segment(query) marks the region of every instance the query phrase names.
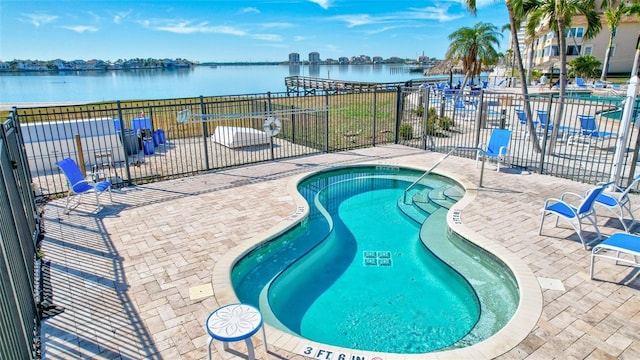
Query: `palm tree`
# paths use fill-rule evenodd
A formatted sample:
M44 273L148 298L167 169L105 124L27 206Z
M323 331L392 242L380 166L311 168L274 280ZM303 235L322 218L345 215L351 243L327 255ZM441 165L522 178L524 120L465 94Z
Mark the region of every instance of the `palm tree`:
M605 55L603 69L600 78L601 82L606 80L613 46L613 38L623 16L628 16L633 14L640 15L640 4L632 4L622 1L620 1L616 7L607 7L604 13L608 28L610 32L609 40ZM604 8L606 6L605 2L602 3ZM633 68L637 71L636 67ZM634 74L632 71L632 77Z
M601 30L601 24L599 16L595 8L595 0L527 0L523 5L523 12L528 14L527 33L533 34L536 28L544 22L548 22L549 28L554 32L558 42L560 57L560 72L559 83L560 89L558 107L555 114L553 130L551 139L557 138L559 126L563 115L563 107L566 94L567 74L566 43L566 29L570 27L573 16L582 15L587 19L587 27L584 35L585 39L589 39L595 36ZM554 142L551 140L549 151L553 150Z
M578 77L592 78L597 75L597 72L600 67L602 63L599 59L592 55L583 55L575 58L568 62L572 69L573 74Z
M507 55L509 58L509 66L511 69L511 73L510 78L513 78L515 69L515 55L514 50L510 48L506 50ZM511 32L511 24L508 23L503 25L500 29L502 32L507 31Z
M525 102L524 109L528 119L532 119L532 115L531 110L528 93L528 88L523 63L516 31L511 31L512 40L512 44L519 72L521 89L521 92ZM508 11L510 28L513 29L517 29L517 26L525 16L523 10L523 0L506 0L506 6ZM464 3L470 13L475 16L476 12L476 0L464 0ZM540 145L535 136L530 137L533 149L537 152L541 152ZM533 134L535 133L535 128L532 121L528 121L529 132Z
M463 85L464 86L467 80L481 74L483 66L496 64L499 59L498 51L495 48L499 46L499 42L498 37L503 37L496 26L492 24L479 22L472 27L463 27L450 34L448 38L451 42L446 53L446 58L456 61L462 61L462 67L465 74Z

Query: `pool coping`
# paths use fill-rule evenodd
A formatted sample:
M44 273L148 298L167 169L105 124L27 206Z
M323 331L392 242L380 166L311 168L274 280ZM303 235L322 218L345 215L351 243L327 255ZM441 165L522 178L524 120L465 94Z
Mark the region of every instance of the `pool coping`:
M268 345L277 347L295 354L303 355L302 348L309 348L312 352L307 356L317 358L317 352L322 350L326 354L355 354L373 359L376 357L387 360L398 359L412 360L423 359L456 359L463 358L492 359L509 351L525 339L534 328L542 313L543 303L542 291L534 273L518 256L497 242L487 238L465 226L460 216L464 211L478 196L478 187L454 173L438 169L432 172L451 178L465 188L465 195L447 212L447 224L451 230L471 242L496 256L512 271L520 291L520 298L518 306L512 318L504 327L491 337L471 346L463 348L419 354L398 354L356 350L319 343L285 332L265 323ZM232 288L231 270L237 261L260 244L285 232L303 220L308 215L309 207L297 188L299 182L318 171L314 171L294 176L287 182L287 190L296 205L295 212L269 229L232 248L217 261L212 273L212 283L215 296L219 304L230 304L240 302ZM423 171L427 168L405 163L400 160L392 163L382 161L364 162L354 166L398 166ZM336 166L329 169L337 169L345 166Z

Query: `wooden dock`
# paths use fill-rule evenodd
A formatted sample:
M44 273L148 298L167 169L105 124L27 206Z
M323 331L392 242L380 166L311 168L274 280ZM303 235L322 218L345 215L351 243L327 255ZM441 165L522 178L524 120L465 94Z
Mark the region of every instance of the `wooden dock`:
M307 95L315 95L321 93L335 94L344 93L354 93L395 90L399 87L406 86L413 86L414 80L410 80L403 82L390 82L386 83L350 81L300 76L290 76L285 78L285 83L288 95L294 94ZM415 83L416 86L422 83Z

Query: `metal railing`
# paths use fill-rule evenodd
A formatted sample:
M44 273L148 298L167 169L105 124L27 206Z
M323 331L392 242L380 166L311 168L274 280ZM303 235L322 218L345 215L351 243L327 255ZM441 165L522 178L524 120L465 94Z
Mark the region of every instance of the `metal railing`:
M493 128L507 128L513 131L509 149L511 167L588 183L607 182L612 172L620 122L622 97L596 97L576 92L561 102L553 93L532 95L526 99L517 93L496 89L465 91L459 94L437 90L433 85L353 93L326 94L311 96L292 96L282 93L117 102L68 106L15 108L3 125L0 141L0 239L1 243L0 274L4 280L0 286L0 358L33 358L39 321L36 248L41 231L35 193L45 197L64 195L68 189L64 177L56 168L55 162L67 157L73 157L88 175L108 177L116 186L126 186L192 175L224 168L280 159L390 144L399 144L436 152L451 153L456 149L476 149L487 142ZM627 141L623 144L620 187L625 187L634 176L640 139L635 121ZM578 115L595 116L600 134L613 134L589 139L591 146L582 146L575 138L583 134ZM275 136L264 136L265 118L243 114L278 114L279 130ZM178 122L178 113L186 110L210 121ZM557 131L548 131L539 125L538 110L552 122ZM518 115L527 103L532 108L531 116L521 122ZM633 111L636 121L639 107L636 101Z
M506 128L514 131L509 154L512 166L529 171L593 183L607 180L611 170L616 137L592 139L594 146L588 148L570 140L581 132L578 115L595 115L601 133L617 134L622 97L596 97L575 93L561 103L553 93L532 95L527 99L513 92L486 90L461 93L457 96L422 86L413 88L398 87L393 90L343 94L325 94L314 96L287 96L285 92L235 96L155 100L123 103L119 102L84 105L15 109L22 130L30 172L36 186L43 195L56 196L67 192L66 184L54 164L62 158L71 157L83 165L89 174L100 168L117 187L175 178L235 166L320 153L333 152L392 143L445 153L455 147L475 148L488 141L492 128ZM259 141L265 119L245 114L267 114L277 113L282 128L276 136ZM634 155L638 146L638 131L635 125L627 146L630 150L625 160L623 178L630 179L635 171ZM552 132L542 130L538 113L546 113L551 123L561 110L557 139L551 140ZM526 99L530 103L535 132L518 120L517 110L524 109ZM176 119L181 111L216 120L180 123ZM149 127L148 132L141 134L141 126Z
M37 305L39 299L37 275L36 244L40 236L40 212L36 207L35 199L31 190L31 180L21 145L22 141L19 126L10 118L3 122L0 131L0 279L0 324L0 359L34 359L37 352L36 339L39 333L40 316Z
M459 148L455 147L447 153L442 157L430 168L426 171L403 191L403 203L407 205L407 193L414 187L423 179L427 176L436 168L448 157L455 151Z
M613 166L624 97L598 96L574 90L561 104L556 93L544 93L531 95L526 99L518 93L487 90L471 95L465 91L457 101L453 95L424 88L420 89L403 89L403 95L401 122L398 127L403 129L397 143L443 153L456 146L475 147L488 142L492 129L497 128L509 129L513 132L509 149L510 166L527 171L566 178L586 183L595 183L609 180ZM626 155L623 159L621 185L625 185L635 175L638 144L638 128L634 121L626 145ZM599 134L611 134L587 139L592 146L588 147L576 140L583 135L579 118L583 115L595 116ZM550 124L559 129L554 139L552 131L544 131L538 113L547 115ZM518 112L525 109L527 101L531 108L531 118L520 121ZM637 119L640 107L636 99L633 112ZM534 124L532 133L529 123Z

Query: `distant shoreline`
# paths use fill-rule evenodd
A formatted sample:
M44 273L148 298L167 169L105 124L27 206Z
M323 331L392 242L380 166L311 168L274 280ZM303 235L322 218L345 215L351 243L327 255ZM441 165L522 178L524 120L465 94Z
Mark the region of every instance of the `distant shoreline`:
M176 71L189 70L195 67L242 66L296 66L301 67L324 66L353 66L357 67L368 66L379 66L384 65L414 67L418 70L424 70L424 68L416 67L416 64L402 63L378 63L347 64L327 63L323 62L316 64L303 63L295 64L290 64L287 62L208 62L181 66L147 66L125 67L115 67L111 66L107 67L92 68L62 69L46 68L48 69L6 69L0 68L0 75L9 74L25 74L32 73L36 74L47 73L60 73L91 72L122 71L156 70L171 71Z
M0 101L0 111L11 111L14 107L19 108L26 108L43 107L58 106L77 105L81 105L89 102L25 102L1 103Z

